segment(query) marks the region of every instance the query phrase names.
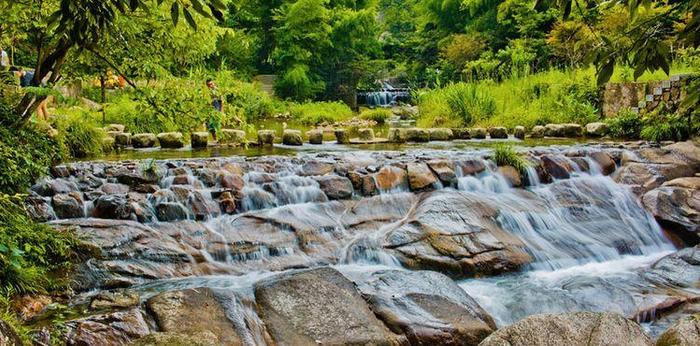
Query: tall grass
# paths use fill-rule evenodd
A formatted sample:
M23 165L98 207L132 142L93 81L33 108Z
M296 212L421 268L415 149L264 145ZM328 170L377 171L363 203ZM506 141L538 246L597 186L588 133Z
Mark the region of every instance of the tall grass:
M307 103L292 103L287 107L292 118L306 125L318 125L324 123L333 123L333 122L346 120L352 117L353 111L345 104L341 102L311 102Z
M477 122L490 118L496 112L496 104L495 100L486 89L483 85L462 83L455 83L442 88L419 93L418 101L420 108L420 117L418 122L419 126L427 127L436 126L447 126L451 127L470 126Z

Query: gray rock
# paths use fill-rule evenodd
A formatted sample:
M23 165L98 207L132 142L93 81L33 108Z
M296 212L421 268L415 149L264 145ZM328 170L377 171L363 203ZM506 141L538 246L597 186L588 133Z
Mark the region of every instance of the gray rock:
M492 139L506 139L508 138L507 129L504 127L492 127L488 129L489 133L489 134Z
M94 201L93 217L107 219L119 219L126 220L131 219L131 215L133 211L132 207L125 195L102 195Z
M470 132L468 128L452 128L454 139L467 140L471 139L471 137Z
M430 134L430 140L433 141L449 141L449 140L453 139L453 133L451 129L445 128L434 128L429 130Z
M514 137L518 139L524 140L526 135L526 131L525 127L521 126L516 126L514 129Z
M261 130L257 132L258 140L258 144L262 146L270 146L274 144L275 138L275 132L271 130Z
M616 164L612 157L608 153L602 152L593 152L588 155L600 166L601 170L604 175L610 175L615 172L617 168Z
M188 217L188 213L186 209L183 205L179 203L167 202L163 202L158 204L155 208L156 212L156 216L159 221L167 222L181 220L186 220Z
M46 222L55 219L55 216L51 207L48 201L41 197L27 197L25 200L25 208L29 216L34 220L38 222Z
M127 133L119 133L114 137L115 139L115 143L117 146L124 147L129 146L131 143L131 134Z
M695 288L700 284L700 247L696 247L684 249L664 257L659 260L648 269L643 272L643 276L648 280L655 284L662 286Z
M318 145L323 144L323 131L321 130L312 130L307 132L307 136L309 139L309 143L314 145Z
M493 319L467 294L449 278L437 272L393 270L363 270L349 272L345 274L354 281L376 315L392 330L406 336L410 344L417 345L476 345L496 329Z
M136 134L131 137L131 143L134 148L149 148L154 147L157 141L156 135L151 133L144 133L140 134Z
M586 133L587 136L592 137L601 137L606 135L608 131L608 126L606 123L600 122L594 122L596 123L591 123L587 124L585 129Z
M219 134L218 139L219 144L225 144L235 146L246 145L246 134L243 130L226 129L222 129Z
M431 134L429 130L420 128L410 128L406 130L406 135L407 141L420 143L429 142L431 138Z
M390 128L388 134L388 141L392 143L404 143L408 140L407 139L406 129L398 128Z
M32 186L31 190L42 196L50 197L56 194L66 194L71 192L80 191L77 185L71 181L61 178L56 179L44 179Z
M370 128L363 128L358 130L358 136L360 141L372 141L375 139L374 130Z
M700 232L700 177L689 177L676 179L665 183L660 187L645 194L642 199L645 208L651 212L660 224L674 231L685 240L691 243L697 244L700 237L698 233Z
M471 128L470 131L470 137L473 139L485 139L487 135L487 130L483 128Z
M533 127L530 134L531 138L544 138L546 130L544 126L539 126L539 125Z
M211 135L207 132L192 132L190 138L191 136L191 144L192 148L206 148L208 145L209 135Z
M168 133L160 133L157 137L160 144L161 148L172 148L177 149L185 146L183 134L179 132L170 132Z
M340 144L349 144L350 140L349 135L345 129L336 129L334 132L336 139L337 143Z
M108 309L120 309L133 307L139 305L139 294L133 291L127 290L116 290L114 291L103 291L94 296L90 304L90 308L95 310Z
M302 146L303 144L303 139L301 133L301 131L295 130L284 130L282 140L284 145L297 146Z
M640 325L620 315L609 313L578 312L563 314L548 314L531 316L512 325L498 330L485 339L479 346L536 346L543 345L592 346L614 345L627 346L653 345L652 340L644 331Z
M82 199L79 193L75 192L72 192L67 194L58 194L53 196L52 201L52 206L57 218L62 219L80 218L85 217L84 207Z
M65 324L68 331L65 340L67 345L124 345L149 334L150 330L141 312L137 309L130 310L101 315L92 316L82 319L66 322Z
M255 295L259 313L274 341L291 345L312 345L316 344L333 345L385 345L398 344L400 340L398 336L392 333L375 315L358 292L354 284L334 269L327 267L322 268L282 274L264 280L255 284Z
M407 166L408 179L410 188L413 191L422 191L434 188L434 184L438 182L437 178L430 169L425 163L409 163Z
M680 319L663 333L658 339L655 346L697 346L700 342L700 314L696 314L691 316L687 316Z
M165 292L157 295L147 301L147 307L154 317L161 332L189 335L207 332L212 333L216 339L216 344L227 345L243 345L243 340L236 332L235 327L227 317L227 313L216 298L214 292L208 288L198 288L186 290Z

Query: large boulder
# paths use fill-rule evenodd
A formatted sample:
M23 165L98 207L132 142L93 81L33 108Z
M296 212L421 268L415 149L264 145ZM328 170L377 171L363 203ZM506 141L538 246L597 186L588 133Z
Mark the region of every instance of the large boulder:
M671 230L675 231L679 236L693 245L698 243L700 239L699 235L700 229L700 177L690 177L686 178L680 178L664 183L661 187L646 193L642 199L645 208L651 212L660 224Z
M220 304L212 290L208 288L198 288L179 291L172 291L159 294L147 301L147 307L154 317L160 331L168 333L175 333L190 335L206 332L212 333L216 338L216 344L227 345L243 345L243 340L236 332L235 327L227 317L227 313Z
M303 139L301 133L301 131L297 130L284 130L282 140L284 145L297 146L302 146L303 144Z
M454 163L452 161L444 160L433 160L428 162L428 165L432 171L436 174L442 183L449 186L457 180L456 176Z
M255 295L259 314L275 342L293 345L314 345L318 344L337 345L394 345L399 343L399 337L391 332L376 316L356 289L355 285L335 269L325 267L323 268L281 274L258 282L255 286Z
M134 148L149 148L154 147L157 141L156 135L151 133L143 133L139 134L136 134L131 137L131 143Z
M330 200L337 200L348 199L352 197L353 191L353 185L351 181L347 178L334 175L329 175L325 176L322 176L314 178L319 184L320 189L323 191Z
M124 147L129 146L131 143L131 134L129 133L117 133L114 138L115 138L115 143L117 146Z
M134 309L106 314L93 316L82 319L71 321L65 323L67 331L65 339L67 345L125 345L150 333L148 325L142 314L138 309Z
M558 158L553 156L546 155L541 157L541 164L545 172L547 172L552 178L559 179L569 179L571 170L568 165Z
M169 132L167 133L160 133L157 137L160 144L161 148L170 148L177 149L185 146L183 134L179 132Z
M653 345L652 341L640 325L620 315L609 313L578 312L563 314L547 314L531 316L512 325L498 330L485 339L479 346L536 346L543 345L592 346L614 345L619 346L632 346Z
M426 164L421 162L415 163L409 163L407 167L409 186L412 191L422 191L434 188L434 184L438 182L437 178Z
M595 123L590 123L586 125L585 131L587 136L592 137L601 137L606 135L608 131L608 126L606 123L602 122L593 122Z
M488 129L490 137L490 138L495 139L507 139L508 137L507 129L504 127L492 127Z
M467 294L453 280L438 272L394 270L361 270L344 273L356 284L376 315L393 331L406 336L410 344L419 345L476 345L496 329L493 319Z
M662 335L660 335L656 343L656 346L697 346L700 342L700 314L695 314L695 315L683 317L666 330Z
M53 196L57 194L67 194L71 192L79 191L79 187L71 181L61 178L56 179L44 179L40 181L36 184L31 187L31 190L42 196L49 197Z
M188 211L182 204L173 202L163 202L156 205L155 208L156 216L159 221L168 222L173 221L184 220L188 219Z
M505 177L509 184L513 187L522 187L523 184L520 172L512 166L503 166L498 168L498 172Z
M394 229L386 232L381 244L384 248L406 267L414 269L434 270L458 278L462 278L486 275L493 275L517 270L523 265L528 263L533 259L524 251L524 244L515 236L501 228L497 220L499 212L497 207L493 205L486 199L474 194L450 190L438 190L422 196L420 202L411 213L399 224L392 225Z

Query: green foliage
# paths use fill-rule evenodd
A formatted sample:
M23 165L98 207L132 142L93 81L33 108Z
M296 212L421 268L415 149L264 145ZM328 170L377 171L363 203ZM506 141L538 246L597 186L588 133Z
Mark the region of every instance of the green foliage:
M289 107L289 111L292 118L305 125L318 125L324 123L331 123L346 120L352 116L352 111L348 106L341 102L318 102L314 103L292 104Z
M458 83L449 85L443 88L424 92L419 97L418 101L421 113L421 124L424 126L439 126L454 125L455 127L462 126L470 126L476 122L490 117L496 112L496 104L494 98L488 93L487 89L475 84Z
M608 132L610 136L615 138L634 139L639 139L643 125L642 118L639 114L635 113L628 109L625 109L618 113L615 117L607 119L606 122L609 128Z
M640 137L645 140L657 142L666 141L681 141L686 140L700 129L700 125L692 121L692 115L685 116L678 112L672 112L666 108L665 104L660 104L654 111L650 112L643 117L643 127L640 133Z
M377 122L379 124L384 124L389 118L393 116L392 110L379 108L377 109L367 109L360 113L360 118Z
M289 68L278 80L275 86L276 93L281 97L301 101L310 100L320 93L325 87L325 83L310 74L308 66L302 64L298 64Z
M51 164L60 160L65 156L57 140L48 137L44 130L40 129L39 125L30 124L20 129L12 130L4 127L0 127L0 171L0 193L12 194L25 191L38 178L48 173L48 168Z
M42 292L57 288L66 283L53 280L48 274L69 269L76 241L68 234L58 232L45 225L36 223L29 219L22 205L22 198L18 196L12 196L0 194L0 283L0 294L6 295Z
M495 147L493 159L498 166L513 166L516 170L522 174L525 174L527 169L529 165L527 161L509 145L501 144Z
M92 157L97 156L103 153L103 139L106 135L104 131L96 126L90 117L90 114L78 109L71 114L57 115L55 120L55 124L59 134L59 139L72 157L79 158Z

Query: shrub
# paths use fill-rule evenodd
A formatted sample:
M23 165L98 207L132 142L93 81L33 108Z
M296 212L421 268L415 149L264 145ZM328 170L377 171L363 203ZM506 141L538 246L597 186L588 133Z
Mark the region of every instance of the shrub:
M363 111L360 115L360 118L367 120L371 120L376 122L379 124L384 124L389 118L393 116L392 111L387 109L371 109Z
M301 104L293 103L289 105L289 111L291 116L303 124L308 125L318 125L325 122L327 123L331 123L345 120L352 117L353 112L347 105L341 102L314 102L310 103L305 103Z
M72 157L81 158L96 156L103 153L103 141L105 134L103 130L97 127L90 117L88 113L80 112L76 114L57 116L56 120L56 127L59 133L59 138L65 146Z
M657 142L666 141L680 141L685 140L691 136L697 129L697 124L689 123L687 118L678 113L671 113L666 110L663 104L653 111L643 117L643 123L644 125L639 136L645 140Z
M642 118L637 114L628 109L620 111L615 117L605 120L609 128L608 132L612 137L628 139L639 139L643 124L642 122Z
M514 150L512 146L502 144L495 147L494 160L498 166L512 166L522 174L525 174L528 167L527 161L519 154Z
M0 193L13 194L19 192L23 192L40 177L48 173L48 167L54 163L59 161L65 156L61 145L54 139L50 138L34 124L29 124L21 129L11 129L4 127L0 127L0 175Z

